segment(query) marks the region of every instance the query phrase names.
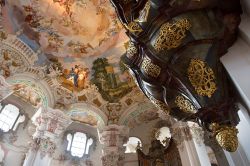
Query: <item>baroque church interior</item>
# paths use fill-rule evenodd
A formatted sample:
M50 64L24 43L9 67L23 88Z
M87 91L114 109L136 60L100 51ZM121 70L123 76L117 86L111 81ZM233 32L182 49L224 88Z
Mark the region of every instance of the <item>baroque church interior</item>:
M249 141L250 121L250 0L245 0L0 0L0 166L197 166L250 166L250 145Z

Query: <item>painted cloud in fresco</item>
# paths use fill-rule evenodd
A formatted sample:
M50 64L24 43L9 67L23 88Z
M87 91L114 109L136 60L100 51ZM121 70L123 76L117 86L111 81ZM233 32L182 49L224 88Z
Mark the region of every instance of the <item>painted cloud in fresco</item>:
M59 57L80 57L99 56L122 41L126 38L122 31L122 27L116 17L116 14L108 1L94 0L87 1L81 0L9 0L10 8L15 9L9 17L15 16L16 21L26 34L28 36L33 31L36 41L41 45L41 49L46 53Z

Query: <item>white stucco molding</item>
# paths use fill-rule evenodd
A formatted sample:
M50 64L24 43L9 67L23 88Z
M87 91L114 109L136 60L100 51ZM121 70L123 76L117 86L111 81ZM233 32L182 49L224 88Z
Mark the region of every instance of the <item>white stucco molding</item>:
M69 109L66 109L70 112L72 110L87 111L87 112L89 111L93 113L97 118L98 122L98 126L96 127L101 128L105 126L103 125L106 125L108 121L108 118L104 112L98 108L93 105L89 103L85 103L87 102L83 103L77 103L70 105Z
M16 52L20 54L21 55L20 57L25 64L23 65L28 66L33 66L36 61L38 60L38 56L36 52L35 52L26 44L22 41L16 36L14 35L8 34L8 38L2 41L1 42L1 48L7 48Z
M29 82L37 86L38 87L41 94L43 96L46 103L42 103L45 105L43 106L48 106L52 108L54 107L55 103L55 98L51 88L50 87L46 81L42 79L38 79L37 77L38 76L31 73L18 73L11 76L6 79L9 84L15 84L20 82L21 84L27 82Z

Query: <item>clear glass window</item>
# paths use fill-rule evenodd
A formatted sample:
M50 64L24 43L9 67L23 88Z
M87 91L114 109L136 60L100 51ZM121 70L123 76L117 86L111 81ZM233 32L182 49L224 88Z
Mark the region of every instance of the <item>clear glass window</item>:
M87 135L85 133L77 132L73 134L68 134L67 137L68 144L67 149L67 151L70 151L72 156L80 157L80 158L84 156L86 153L86 155L90 153L89 152L90 147L93 143L93 139L91 138L87 138Z
M4 131L5 132L7 132L12 129L15 130L17 128L18 124L24 121L25 120L25 116L20 116L19 108L11 104L7 104L9 105L3 106L1 111L0 114L0 129Z

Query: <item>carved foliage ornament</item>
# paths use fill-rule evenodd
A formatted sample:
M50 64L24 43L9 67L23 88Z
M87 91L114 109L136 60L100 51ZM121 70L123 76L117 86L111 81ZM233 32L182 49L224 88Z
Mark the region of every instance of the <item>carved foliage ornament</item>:
M147 75L151 76L152 77L156 77L154 78L158 77L161 71L161 68L159 66L152 63L151 59L147 58L149 57L144 57L141 67Z
M173 48L176 48L181 45L182 40L186 37L186 31L190 29L191 27L191 25L188 19L181 19L173 23L169 23L169 22L166 23L161 26L159 35L157 37L155 42L153 46L157 52L164 50L169 50Z
M53 156L52 155L54 152L56 148L55 144L47 138L48 139L41 139L40 143L41 157L44 157L47 153L49 156Z
M177 96L175 100L176 105L180 108L179 109L185 112L190 113L195 113L196 111L195 107L193 105L190 101L186 99L182 96Z
M191 59L191 61L188 68L188 77L191 83L198 95L211 97L216 90L217 89L215 81L215 76L213 71L210 67L206 65L206 63L201 60L197 59Z

